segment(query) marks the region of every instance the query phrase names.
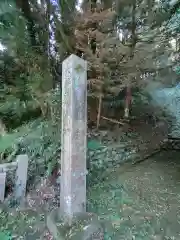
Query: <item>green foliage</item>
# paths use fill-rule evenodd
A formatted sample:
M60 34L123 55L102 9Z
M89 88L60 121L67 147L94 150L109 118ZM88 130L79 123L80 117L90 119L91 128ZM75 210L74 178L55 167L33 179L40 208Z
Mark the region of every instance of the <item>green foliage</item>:
M56 126L52 125L51 121L43 121L42 119L38 119L25 124L18 128L13 132L6 135L0 139L0 153L5 153L8 155L12 154L16 149L16 154L26 153L30 157L29 178L33 178L34 176L38 176L45 173L49 163L53 166L55 166L60 152L60 133ZM7 161L7 159L4 160Z
M88 146L88 150L95 150L103 148L102 147L102 146L99 142L99 141L94 140L90 140L89 142L88 140L87 148Z
M180 66L177 66L175 70L178 75L180 75Z
M5 15L6 14L10 14L14 13L14 12L16 9L14 1L8 0L9 1L5 0L1 0L0 16L1 17Z
M16 147L16 141L19 136L20 138L20 134L15 132L16 133L8 134L0 138L0 153L4 153L11 154Z
M170 33L176 34L179 33L180 29L180 10L178 10L172 17L169 21L167 25L167 29L166 30Z
M3 240L11 240L12 238L10 233L8 233L0 232L0 239Z
M0 101L0 116L4 121L6 123L6 127L10 129L20 126L22 123L23 122L34 118L39 116L40 114L40 110L38 109L39 107L36 102L32 100L30 101L20 101L20 99L15 96L11 95L7 95L6 97L6 101Z
M142 91L137 91L139 92L136 92L133 94L132 103L134 106L138 106L142 104L145 105L149 105L151 100L151 97L146 93Z
M27 41L26 26L26 22L19 11L18 10L13 3L4 3L3 5L4 9L1 14L0 17L1 26L0 29L0 41L7 47L7 51L11 54L9 55L16 55L15 50L16 52L18 47L21 51L26 47L27 47L28 42Z
M12 239L11 235L13 234L13 238L14 240L14 236L19 239L24 239L28 238L27 235L31 236L33 240L34 239L38 239L33 235L35 231L33 230L38 228L35 227L42 225L44 222L44 215L39 213L32 210L20 211L18 211L14 213L13 214L7 211L5 211L1 209L0 222L1 223L0 227L2 235L2 240L8 239ZM8 233L11 232L12 234Z
M0 152L9 155L18 148L18 153L22 152L28 154L32 162L33 173L38 169L37 166L41 166L39 171L43 172L48 165L50 172L54 164L49 164L56 160L60 149L60 145L61 95L60 89L55 89L57 80L60 81L57 70L66 56L70 53L75 53L75 41L74 30L78 29L74 18L77 14L77 1L57 1L56 6L48 6L51 2L45 1L48 7L44 9L43 5L36 5L36 1L1 1L0 14L0 41L6 48L5 52L0 52L0 118L6 126L10 133L0 139ZM113 29L122 30L124 34L122 41L116 38L114 43L114 36L118 34L112 29L112 38L104 31L103 39L106 39L106 34L111 44L105 42L107 54L104 61L107 63L111 60L109 66L112 65L112 72L108 71L108 82L115 83L115 90L125 86L124 81L136 82L144 72L153 72L157 70L157 66L156 61L161 58L166 59L162 53L173 50L167 44L172 35L179 32L179 13L172 15L164 34L156 28L151 30L152 23L155 19L150 6L143 5L141 1L137 1L134 13L132 9L134 2L130 3L122 2L121 10L117 6L116 13L117 15L116 22L113 21ZM96 79L99 73L98 65L96 61L98 57L90 55L90 63L94 63L95 67L92 71L92 78ZM142 101L150 101L141 94L135 94L133 98L134 105ZM124 97L110 101L111 106L116 107L120 105L124 106ZM54 36L54 43L53 50L57 50L51 54L49 41L50 35ZM88 149L96 149L101 148L96 142L88 142ZM134 58L130 59L126 49L136 52ZM111 8L113 1L104 1L105 5L105 9ZM110 53L112 49L110 45L115 45L117 56ZM83 14L82 25L86 22L87 14ZM160 52L154 47L162 42ZM53 34L47 29L50 23L53 30ZM41 116L45 118L42 120L33 120ZM154 50L156 54L155 59L152 61ZM101 30L106 30L106 24L104 24ZM88 1L83 1L84 7ZM163 67L166 68L168 60L166 62ZM146 63L147 55L150 60ZM14 6L18 2L23 4ZM26 11L30 5L30 12ZM166 32L169 37L164 38ZM59 19L59 11L62 15ZM34 36L35 42L31 41ZM106 16L101 16L103 20ZM106 69L103 64L102 69ZM135 27L132 32L132 26ZM107 21L111 20L107 17Z

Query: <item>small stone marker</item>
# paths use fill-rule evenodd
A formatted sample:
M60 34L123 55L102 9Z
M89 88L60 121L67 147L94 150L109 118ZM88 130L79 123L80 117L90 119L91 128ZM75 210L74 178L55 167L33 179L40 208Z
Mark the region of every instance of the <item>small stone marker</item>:
M0 175L0 201L3 202L4 201L5 189L6 176L6 172L1 172Z
M28 162L28 156L26 155L20 155L18 156L17 157L17 167L16 174L15 191L15 195L16 199L23 200L23 199L25 196L26 188L27 178Z

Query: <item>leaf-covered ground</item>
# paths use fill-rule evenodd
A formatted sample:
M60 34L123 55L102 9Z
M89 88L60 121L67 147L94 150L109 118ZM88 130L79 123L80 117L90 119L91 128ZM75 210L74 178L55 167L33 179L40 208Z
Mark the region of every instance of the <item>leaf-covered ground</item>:
M116 170L113 174L109 175L105 181L95 185L88 189L88 202L87 209L98 214L105 224L106 235L105 239L120 240L118 239L130 240L134 239L139 240L151 240L180 239L180 179L180 169L179 154L176 152L162 152L161 154L146 161L128 168L122 167ZM12 233L16 239L41 239L50 239L49 236L43 237L46 232L45 222L46 214L43 210L35 211L30 209L23 211L17 212L13 210L11 214L6 212L1 212L0 218L1 226L1 231L5 230ZM23 235L25 238L18 238Z
M138 240L145 239L149 240L174 239L180 239L180 193L180 166L179 157L180 155L175 152L164 152L154 158L146 161L132 167L127 171L123 171L123 167L110 176L108 180L102 184L97 185L91 188L89 192L89 210L92 211L97 212L106 223L107 231L106 237L114 240L122 239L130 240L134 239Z
M139 149L145 152L149 149L155 148L158 143L163 139L164 135L159 132L159 135L156 134L157 126L153 132L151 127L144 126L146 131L145 132L142 127L135 126L124 132L120 129L115 131L115 135L109 131L91 132L88 144L88 160L90 164L90 168L88 181L89 185L88 190L88 210L96 213L105 221L106 231L106 239L143 239L178 239L178 230L179 222L178 209L180 188L179 181L179 170L178 155L170 151L168 156L166 152L161 156L148 160L138 165L133 165L129 164L129 168L121 163L125 161L134 159L138 154ZM52 187L38 184L35 189L29 192L27 200L28 204L25 210L18 212L13 209L9 209L1 212L0 217L0 230L11 233L16 239L50 239L49 236L43 237L46 232L45 219L50 209L58 204L57 191ZM46 121L38 125L34 123L30 128L24 130L24 135L18 135L19 143L23 150L29 153L32 163L36 159L42 159L33 163L36 166L42 166L51 161L53 151L59 160L59 152L57 155L55 150L59 151L59 135L55 130L54 133ZM99 176L104 176L103 181ZM33 168L30 172L34 172Z

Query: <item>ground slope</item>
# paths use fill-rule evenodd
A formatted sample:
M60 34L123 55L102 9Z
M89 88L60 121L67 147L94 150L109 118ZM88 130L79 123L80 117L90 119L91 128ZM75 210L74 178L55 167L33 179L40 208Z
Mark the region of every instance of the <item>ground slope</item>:
M114 240L124 239L129 240L135 239L140 240L140 239L147 240L154 239L158 240L169 239L180 239L180 188L180 163L179 159L180 155L175 152L164 152L155 157L129 168L129 170L121 168L111 175L103 185L100 184L93 187L89 193L89 207L90 211L98 212L102 219L107 221L106 226L108 231L107 236ZM112 228L110 228L110 224L112 224Z

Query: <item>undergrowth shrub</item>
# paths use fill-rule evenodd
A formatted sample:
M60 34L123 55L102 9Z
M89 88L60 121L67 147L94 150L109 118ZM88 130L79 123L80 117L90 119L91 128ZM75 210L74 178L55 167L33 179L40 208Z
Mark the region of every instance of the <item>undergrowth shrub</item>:
M15 153L13 156L14 157L19 154L27 154L29 158L28 179L30 180L37 176L44 174L48 168L49 163L53 167L57 162L57 158L59 158L60 148L60 133L56 125L52 125L51 121L46 121L40 118L23 125L12 132L0 138L0 150L1 156L6 155L1 160L1 162L7 162L8 157ZM13 161L12 157L9 161Z

